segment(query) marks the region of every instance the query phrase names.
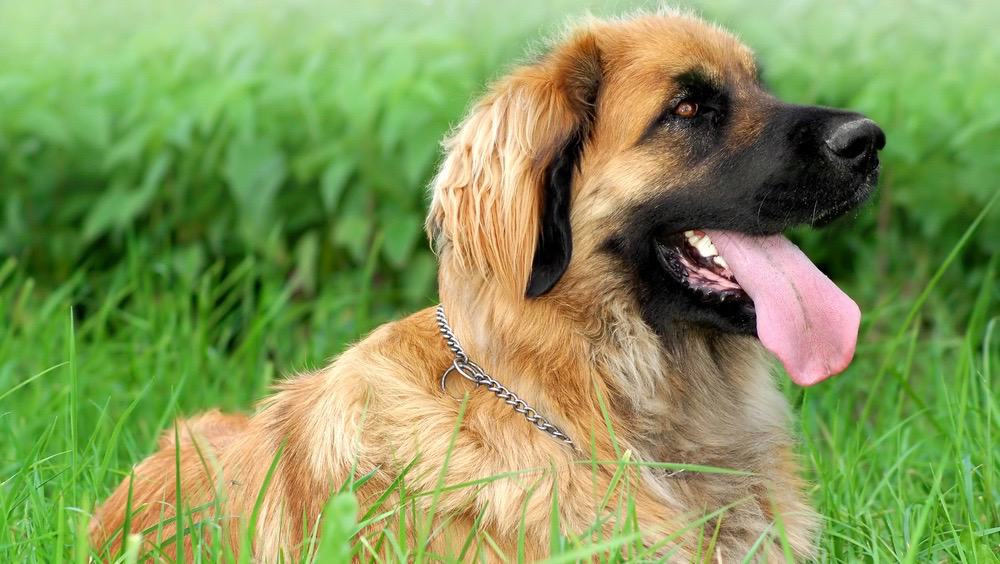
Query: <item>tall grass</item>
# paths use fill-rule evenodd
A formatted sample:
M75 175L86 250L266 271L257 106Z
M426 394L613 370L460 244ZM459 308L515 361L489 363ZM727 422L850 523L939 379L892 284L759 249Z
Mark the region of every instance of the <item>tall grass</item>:
M438 141L485 82L518 57L531 39L558 28L564 15L582 10L576 3L372 2L41 1L0 3L0 425L0 562L88 560L85 531L89 511L154 445L176 416L211 407L246 412L279 376L321 364L378 323L434 301L433 261L420 232L425 184L434 167ZM821 234L797 233L806 248L862 305L865 316L857 359L847 373L816 388L785 390L800 416L802 454L814 499L825 519L822 561L994 562L1000 549L1000 364L999 214L980 213L998 190L1000 127L998 7L987 0L823 3L813 0L753 3L723 0L702 7L757 48L774 91L792 101L851 107L877 118L889 134L880 194L873 205ZM362 508L356 517L349 485L328 503L333 516L309 541L332 560L386 548L395 560L431 559L424 546L352 535L360 524L399 518L414 495L400 484L401 503ZM553 561L651 557L628 519L610 539L552 536ZM631 3L592 5L597 14L619 12ZM122 561L138 561L142 547L131 540ZM215 546L205 546L202 561L227 557ZM472 541L464 554L442 555L448 561L472 555L481 547ZM475 488L477 484L443 484L442 488Z

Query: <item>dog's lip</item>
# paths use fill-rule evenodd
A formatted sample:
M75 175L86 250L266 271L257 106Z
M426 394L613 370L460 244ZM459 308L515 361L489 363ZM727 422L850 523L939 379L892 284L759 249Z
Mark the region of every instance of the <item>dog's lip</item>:
M810 221L810 225L820 227L829 223L856 208L866 201L874 192L876 187L880 169L876 167L869 176L859 183L853 192L846 198L842 201L833 205L826 207L826 209L819 213Z

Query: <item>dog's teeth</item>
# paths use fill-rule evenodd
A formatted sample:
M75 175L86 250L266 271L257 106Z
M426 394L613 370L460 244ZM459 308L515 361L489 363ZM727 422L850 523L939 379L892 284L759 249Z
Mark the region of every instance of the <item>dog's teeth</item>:
M711 240L707 236L700 239L694 246L703 257L710 257L714 256L718 254L717 250Z
M694 236L694 232L693 230L689 230L684 232L684 236L689 239L693 238Z
M715 255L717 256L713 257L713 261L719 266L725 269L729 269L729 265L721 255Z

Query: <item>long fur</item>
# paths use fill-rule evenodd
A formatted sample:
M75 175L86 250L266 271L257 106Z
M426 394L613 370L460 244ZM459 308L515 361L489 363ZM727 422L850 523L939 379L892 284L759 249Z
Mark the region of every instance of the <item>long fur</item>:
M635 114L656 112L656 74L641 61L686 49L706 61L745 66L752 57L734 38L693 18L672 13L607 22L591 19L557 44L547 55L497 81L445 143L445 157L434 183L427 227L439 256L439 290L454 329L470 356L574 439L575 451L542 433L489 393L471 390L456 434L461 403L439 389L439 379L452 360L428 309L381 327L320 371L287 379L248 417L211 412L180 422L165 434L158 452L141 462L96 512L91 527L91 541L114 551L121 543L126 504L133 508L130 531L143 531L175 515L175 456L179 453L184 508L202 507L196 518L222 528L224 541L238 549L240 528L246 525L272 459L278 461L254 530L253 555L262 562L301 556L303 541L320 523L323 503L351 477L374 473L358 492L363 506L377 499L407 466L406 487L412 492L432 492L440 483L477 485L413 498L400 515L371 525L363 534L373 535L435 508L433 524L409 523L407 531L431 530L431 551L456 555L469 535L488 558L516 554L522 525L528 559L545 557L549 548L552 496L557 496L561 528L568 534L584 532L600 515L608 518L600 536L620 526L611 516L626 494L621 488L601 507L618 466L584 461L641 460L711 465L744 470L748 475L684 473L674 476L641 465L629 466L625 478L647 544L676 535L660 552L682 562L698 557L728 562L743 558L762 534L772 536L760 545L763 557L779 559L782 551L772 532L778 516L797 557L814 555L815 518L804 497L790 445L787 405L770 378L768 362L755 340L689 328L675 340L663 340L642 321L626 279L599 249L603 232L618 208L643 195L629 189L654 163L638 160L614 169L634 137ZM573 260L553 291L537 299L525 298L544 205L542 190L549 164L575 135L582 135L583 157L576 170L572 198ZM628 100L607 94L629 80L635 83ZM688 524L723 507L725 512L701 528ZM170 538L177 530L171 521L162 527L162 538Z

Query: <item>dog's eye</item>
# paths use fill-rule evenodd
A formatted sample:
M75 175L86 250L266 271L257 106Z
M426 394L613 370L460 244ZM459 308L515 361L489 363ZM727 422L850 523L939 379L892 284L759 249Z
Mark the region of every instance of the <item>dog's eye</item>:
M673 108L673 114L679 117L687 119L693 118L698 115L700 109L698 104L692 100L688 99L683 99Z

